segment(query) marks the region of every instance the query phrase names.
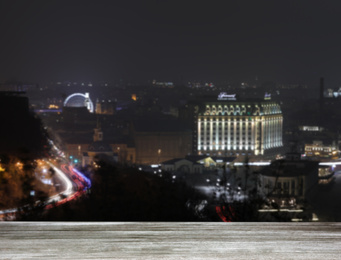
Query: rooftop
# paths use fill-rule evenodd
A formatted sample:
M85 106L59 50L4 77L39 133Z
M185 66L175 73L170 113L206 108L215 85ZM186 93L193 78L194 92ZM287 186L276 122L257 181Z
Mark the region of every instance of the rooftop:
M308 175L315 171L317 171L319 163L318 161L298 160L276 160L271 163L271 164L260 171L261 176L262 175L269 176L290 177L306 175Z
M133 120L133 124L135 132L190 132L190 130L183 123L178 120L170 118L164 119L148 118L145 118L141 119L137 119Z

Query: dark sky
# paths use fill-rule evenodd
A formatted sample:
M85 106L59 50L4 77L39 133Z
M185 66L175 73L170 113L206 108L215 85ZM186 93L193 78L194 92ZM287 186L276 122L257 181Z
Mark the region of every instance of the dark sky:
M341 86L341 1L299 0L235 0L231 1L153 0L120 1L86 0L38 0L0 0L0 30L1 34L0 57L0 80L15 78L19 80L39 81L72 80L82 81L115 80L123 78L127 80L140 81L155 79L164 81L195 80L218 82L234 80L250 80L257 76L261 81L272 80L277 82L292 83L319 84L319 78L324 75L327 86L335 88Z

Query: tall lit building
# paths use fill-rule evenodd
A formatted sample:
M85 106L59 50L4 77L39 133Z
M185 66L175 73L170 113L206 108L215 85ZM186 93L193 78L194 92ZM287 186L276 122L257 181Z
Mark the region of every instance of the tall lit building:
M205 154L225 156L244 154L251 155L263 155L267 152L282 147L282 139L283 117L279 104L270 100L269 97L264 100L251 100L239 101L235 95L229 95L225 93L221 93L214 101L203 102L199 105L195 107L196 116L195 117L196 130L194 133L195 142L197 145L196 154Z

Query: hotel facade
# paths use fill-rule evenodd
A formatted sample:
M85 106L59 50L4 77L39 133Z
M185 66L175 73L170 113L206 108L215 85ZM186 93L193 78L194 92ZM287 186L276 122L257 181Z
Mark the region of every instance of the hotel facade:
M206 154L220 156L251 155L263 155L267 152L283 146L282 140L283 118L279 104L270 100L252 100L238 101L236 95L229 95L221 92L217 99L211 101L203 102L195 107L195 119L196 131L194 131L194 140L197 145L195 152L200 155Z

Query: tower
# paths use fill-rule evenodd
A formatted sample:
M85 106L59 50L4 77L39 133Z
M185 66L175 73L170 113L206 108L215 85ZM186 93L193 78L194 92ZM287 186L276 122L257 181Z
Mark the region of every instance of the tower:
M97 126L94 130L94 134L93 138L94 142L99 141L103 141L103 133L101 129L99 121L97 119Z
M86 106L88 110L92 112L91 109L91 105L90 100L89 93L85 93L84 107L85 106Z
M319 99L320 103L320 110L321 114L323 112L324 104L324 79L322 76L320 79L320 95L319 97L320 101Z
M96 101L96 114L102 114L102 106L100 101L99 100L98 98Z

